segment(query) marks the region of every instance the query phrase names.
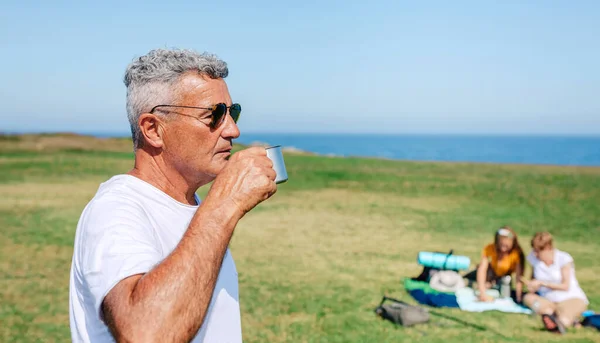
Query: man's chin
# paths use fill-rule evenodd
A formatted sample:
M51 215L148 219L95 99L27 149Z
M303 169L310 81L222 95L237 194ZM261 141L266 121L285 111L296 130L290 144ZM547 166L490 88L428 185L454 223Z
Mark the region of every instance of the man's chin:
M215 176L219 174L226 166L228 162L229 156L227 158L223 158L216 161L214 161L213 168L211 168L211 171Z

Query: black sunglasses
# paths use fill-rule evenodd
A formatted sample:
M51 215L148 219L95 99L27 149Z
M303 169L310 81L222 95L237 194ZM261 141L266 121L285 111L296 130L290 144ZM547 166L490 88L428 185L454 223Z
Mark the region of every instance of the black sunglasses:
M236 124L240 116L241 110L241 105L236 103L228 106L224 103L220 103L215 105L210 108L197 107L189 106L165 105L159 105L155 106L151 109L149 113L153 113L157 108L162 107L168 107L187 108L196 109L211 110L211 121L210 125L213 129L219 127L225 120L228 109L231 116ZM195 116L177 112L170 111L170 112L199 119L201 119Z

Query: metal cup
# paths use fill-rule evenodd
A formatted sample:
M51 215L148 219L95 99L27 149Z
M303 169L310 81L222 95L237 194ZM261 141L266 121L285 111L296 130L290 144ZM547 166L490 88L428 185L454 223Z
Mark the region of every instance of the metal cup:
M280 145L275 146L266 147L267 157L272 160L273 164L273 168L276 173L276 177L275 181L277 184L282 183L288 180L288 177L284 161L283 156L282 150Z

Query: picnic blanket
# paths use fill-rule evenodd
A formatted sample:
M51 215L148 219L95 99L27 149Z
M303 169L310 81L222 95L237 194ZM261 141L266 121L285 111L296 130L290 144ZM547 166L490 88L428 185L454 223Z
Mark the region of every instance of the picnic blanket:
M418 281L408 278L404 280L404 286L406 291L418 302L423 305L434 307L448 307L459 308L456 297L453 293L448 293L440 292L430 287L429 283L422 281Z
M494 302L485 302L479 301L473 289L469 288L461 288L456 293L456 300L461 310L471 312L480 312L493 310L510 313L532 314L531 310L525 307L516 304L512 298L500 298L500 293L496 290L489 290L485 293L494 298Z

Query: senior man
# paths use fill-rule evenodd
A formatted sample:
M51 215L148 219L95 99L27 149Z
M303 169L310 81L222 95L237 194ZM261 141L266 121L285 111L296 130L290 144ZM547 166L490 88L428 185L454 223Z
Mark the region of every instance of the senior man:
M96 194L83 211L76 232L70 280L70 323L73 342L242 342L237 271L228 246L237 223L247 212L276 192L275 172L264 148L250 148L231 155L232 142L240 133L236 123L241 111L241 105L233 103L224 79L228 74L227 64L212 55L183 50L164 50L160 49L134 60L127 68L124 80L127 90L127 111L132 133L135 155L135 165L127 174L117 175L101 184ZM196 197L196 190L215 180L203 202Z

